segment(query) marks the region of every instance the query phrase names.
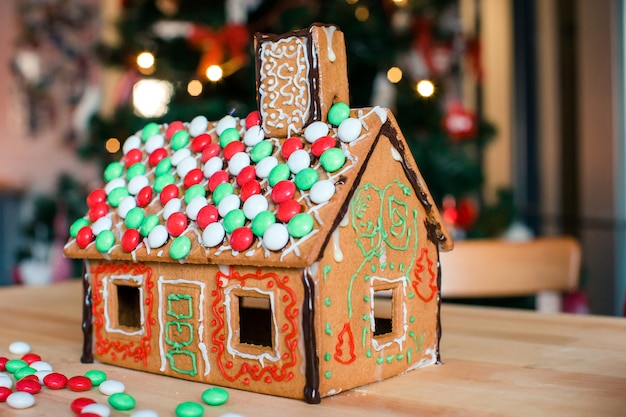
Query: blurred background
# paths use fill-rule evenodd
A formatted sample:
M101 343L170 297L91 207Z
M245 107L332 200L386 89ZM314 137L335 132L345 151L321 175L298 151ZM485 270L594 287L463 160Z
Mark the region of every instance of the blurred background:
M336 23L345 33L352 107L379 105L392 108L428 185L456 239L499 238L517 240L565 234L579 238L584 251L580 291L568 295L565 306L568 311L623 316L626 287L626 229L625 38L626 10L623 0L216 0L5 0L0 3L0 175L0 285L46 283L80 276L81 266L61 256L71 222L86 212L85 195L102 181L100 174L105 163L120 158L123 140L148 122L188 121L200 113L215 121L226 114L244 117L256 107L252 40L254 32L281 33L309 26L313 22Z

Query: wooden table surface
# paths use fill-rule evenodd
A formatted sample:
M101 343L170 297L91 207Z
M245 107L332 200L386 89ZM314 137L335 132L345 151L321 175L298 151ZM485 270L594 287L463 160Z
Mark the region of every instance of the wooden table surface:
M230 412L245 416L353 416L366 417L388 415L423 416L626 416L626 319L593 316L547 315L524 311L451 305L443 305L442 312L443 335L441 348L443 364L419 369L400 376L323 399L318 405L229 389L230 399L224 406L206 407L205 416L218 416ZM34 352L53 365L55 371L71 376L81 374L90 369L104 369L109 378L124 381L127 392L137 399L137 409L147 408L156 410L161 417L174 416L174 408L183 401L198 401L207 385L99 364L83 364L79 362L82 346L81 317L81 286L79 280L45 287L7 287L0 289L0 356L15 358L7 349L11 342L21 340L30 343ZM75 397L86 396L106 404L106 397L96 389L78 394L67 389L55 391L44 388L36 397L36 406L25 410L10 409L6 403L0 403L0 416L73 416L69 404ZM113 410L111 417L130 415Z

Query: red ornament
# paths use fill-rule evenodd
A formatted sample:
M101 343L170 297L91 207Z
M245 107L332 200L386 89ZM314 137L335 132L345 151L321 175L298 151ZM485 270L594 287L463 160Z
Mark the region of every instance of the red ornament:
M186 174L183 182L185 188L188 188L192 186L200 183L204 178L204 176L202 170L198 168L195 168L190 171Z
M271 193L271 197L274 202L278 204L284 201L292 199L295 194L296 190L296 185L292 181L286 180L282 180L277 183L274 186Z
M479 210L478 203L474 198L468 197L463 197L459 199L457 210L457 225L462 228L466 230L470 228L476 221L478 217Z
M319 158L323 152L327 150L335 147L337 143L336 139L330 136L322 136L313 143L311 147L311 152L314 156Z
M76 236L76 243L79 248L83 249L87 247L94 239L94 235L92 229L88 226L83 226L78 232Z
M147 206L152 200L153 195L153 191L152 187L148 185L148 186L143 187L139 192L136 197L137 206L142 208Z
M211 143L212 139L210 135L206 133L204 133L195 137L192 141L190 146L192 151L198 153L202 152L207 146Z
M95 204L100 203L106 202L107 198L106 192L102 189L94 189L87 197L86 201L89 208L93 207Z
M242 141L237 140L232 142L231 142L227 145L226 146L223 151L223 155L226 160L230 160L236 153L243 152L244 150L244 145Z
M209 224L216 222L219 218L219 213L217 209L214 205L208 204L210 205L205 206L198 212L196 221L197 221L198 226L202 229L206 228Z
M90 404L94 404L97 402L96 401L90 398L82 397L80 397L75 399L71 402L70 406L73 412L77 414L80 414L83 408L88 405Z
M85 376L80 375L74 376L70 378L67 382L67 387L71 390L77 392L87 391L91 389L93 384L91 380Z
M301 207L300 203L295 200L291 199L292 200L287 200L282 202L278 205L278 209L276 213L276 218L283 223L287 223L293 217L301 211Z
M167 130L166 128L165 138L169 141L175 133L181 130L185 129L185 125L180 121L174 121L168 125Z
M163 206L169 201L179 196L179 189L177 185L175 184L167 184L162 190L160 194L160 201Z
M131 149L124 157L124 166L129 167L136 163L140 162L143 158L143 154L141 150L136 148L135 149Z
M303 149L303 144L300 138L296 137L291 137L284 142L281 147L281 155L286 161L291 154L297 150Z
M36 394L36 393L40 392L42 387L38 380L34 380L30 378L23 378L15 383L15 387L16 391L25 392L32 394Z
M252 195L260 194L261 190L260 183L256 179L252 179L244 184L241 189L240 195L240 199L244 202Z
M127 252L131 252L135 250L141 240L141 235L137 229L129 229L125 231L122 237L122 249Z
M41 356L37 354L33 353L26 353L28 354L24 354L21 358L23 360L28 364L30 365L31 364L38 361L41 361Z
M43 379L44 384L50 389L64 389L67 384L68 379L65 375L58 373L54 372L45 376Z
M161 147L154 150L150 155L148 161L150 165L150 166L155 167L159 164L158 163L166 157L168 153L166 149Z
M258 126L261 125L261 119L260 112L258 111L252 111L246 116L245 121L245 125L246 129L249 129L254 126Z
M243 226L238 228L233 231L230 237L230 245L233 250L238 251L243 251L249 248L253 241L254 237L252 232L250 228Z
M247 165L249 166L244 167L237 176L236 181L239 186L242 187L248 182L256 178L256 171L255 166L251 165Z
M221 170L216 172L210 177L208 182L208 186L211 192L213 192L217 186L221 184L221 183L228 182L229 178L229 174L224 170Z
M206 162L213 157L217 156L220 154L221 148L220 144L215 142L212 142L205 147L202 152L202 162Z
M472 111L464 107L462 103L454 101L447 104L447 111L442 121L444 130L446 131L452 140L459 141L465 139L471 139L476 137L477 129L476 116Z
M6 387L0 387L0 402L5 402L9 395L11 395L13 392L10 388Z
M175 236L180 236L184 232L187 227L188 223L188 219L185 213L181 212L175 212L169 216L166 222L166 227L170 235Z

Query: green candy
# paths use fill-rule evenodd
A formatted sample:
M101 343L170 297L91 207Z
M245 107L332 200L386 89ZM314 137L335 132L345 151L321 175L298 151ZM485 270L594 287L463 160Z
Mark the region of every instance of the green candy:
M252 149L250 153L250 158L253 162L257 163L266 157L272 155L273 147L272 143L266 140L263 140L255 145Z
M81 228L89 225L89 221L87 219L83 218L78 218L80 219L75 220L70 227L70 237L75 238L78 232Z
M143 142L147 141L152 136L160 133L160 126L155 122L151 122L147 124L146 124L142 130L141 134L141 138Z
M144 219L141 226L140 232L142 236L147 237L150 232L153 228L159 224L159 219L158 215L154 214L151 214Z
M345 155L341 149L337 148L330 148L323 152L320 158L320 162L324 169L328 172L334 172L341 168L345 163L346 159Z
M174 151L184 148L189 142L189 137L190 137L189 133L185 130L179 130L172 136L171 141L171 146Z
M191 241L189 237L182 235L173 240L170 246L169 251L170 255L173 259L178 260L183 258L188 255L191 249Z
M162 159L157 165L155 169L155 173L157 177L169 173L172 167L171 159L166 157L166 158Z
M316 170L310 167L307 167L298 172L295 177L295 183L298 189L303 190L308 190L319 180L319 176Z
M184 198L185 204L189 204L194 198L199 196L206 197L206 190L203 185L199 184L195 184L188 188L185 193Z
M200 403L189 401L178 404L177 408L176 406L175 413L177 417L201 417L204 413L204 407Z
M220 203L222 199L228 195L234 194L234 189L233 185L227 182L225 182L218 185L213 192L212 197L216 206Z
M124 187L117 187L110 192L107 198L107 199L109 203L112 207L118 207L118 206L121 201L121 200L130 195L129 191Z
M5 365L5 370L10 373L13 374L19 370L25 367L28 367L28 363L21 359L13 359L8 361L7 361Z
M112 162L107 165L107 166L104 171L104 180L108 182L114 179L121 177L123 173L123 165L119 162Z
M206 389L201 395L202 400L207 404L213 406L218 406L223 404L227 401L229 397L229 393L225 389L217 387Z
M235 128L227 128L220 134L219 139L220 145L222 149L226 147L231 142L240 140L240 136L238 130Z
M312 231L314 224L314 220L312 216L308 213L299 213L294 216L288 223L287 227L290 235L296 238L300 238L305 236Z
M136 404L135 399L130 395L126 393L122 392L118 392L113 394L108 397L108 402L114 409L124 411L130 410L134 408Z
M145 213L142 207L135 207L128 211L125 220L125 224L127 228L139 229L143 222L145 217Z
M251 223L251 227L253 234L259 237L262 237L266 229L273 224L277 222L275 216L272 212L265 210L267 211L262 211L257 214L254 218Z
M330 109L328 115L328 121L335 126L339 126L343 121L349 117L350 113L350 109L348 105L344 102L340 102L334 104Z
M272 187L280 181L289 179L291 172L287 164L278 164L271 170L268 176L268 182Z
M107 379L107 376L105 372L100 370L90 370L86 372L85 371L84 377L85 376L91 380L92 384L94 387L98 386Z
M102 253L107 252L112 248L115 242L115 236L111 230L104 230L98 234L95 241L97 250Z
M224 216L223 223L224 230L228 233L232 233L236 229L240 227L244 226L246 218L243 210L239 209L235 209L230 211Z
M130 180L135 177L139 175L144 175L146 172L146 167L143 163L139 162L138 162L129 167L126 174L127 179Z
M161 192L165 186L166 186L170 184L174 184L176 182L175 178L172 174L168 173L164 174L156 177L154 181L154 190L157 192Z
M30 366L26 366L21 368L14 372L14 376L16 380L19 380L25 377L25 376L34 374L38 371Z

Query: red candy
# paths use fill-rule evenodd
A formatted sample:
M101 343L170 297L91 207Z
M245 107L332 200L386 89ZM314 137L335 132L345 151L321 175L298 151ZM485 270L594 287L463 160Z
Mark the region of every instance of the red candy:
M249 181L256 178L256 170L254 166L253 165L249 165L245 167L244 167L237 176L236 180L237 184L241 187L247 183Z
M86 199L87 205L90 209L93 206L97 203L101 203L106 202L107 198L106 192L102 189L94 189L94 190L90 192Z
M24 354L21 358L23 360L28 364L30 365L31 364L38 361L41 361L41 356L34 353L26 353L28 354Z
M0 357L0 372L2 372L6 370L6 363L10 360L6 357Z
M39 383L39 377L37 375L33 374L30 374L25 376L20 380L24 380L29 379L35 381Z
M207 146L211 143L212 139L210 135L206 133L204 133L195 137L192 141L190 146L192 151L198 153L202 152Z
M56 390L59 389L63 389L67 385L68 379L67 377L59 373L54 372L45 376L43 379L44 384L50 389Z
M136 163L140 162L143 158L143 154L141 150L136 148L131 150L125 155L124 156L124 166L129 167Z
M246 129L250 129L251 127L260 125L261 123L260 111L253 111L247 115L245 119L245 123Z
M30 378L23 378L15 383L15 388L17 391L26 392L31 394L35 394L41 391L42 387L38 380L34 380Z
M141 235L137 229L127 229L122 237L122 249L127 252L131 252L135 250L141 240Z
M147 206L152 201L153 193L153 188L148 185L147 185L140 190L136 197L137 206L142 208Z
M169 216L166 223L166 227L170 235L175 236L180 236L184 231L187 227L188 223L188 219L185 213L181 212L175 212Z
M188 188L192 186L200 183L204 178L203 172L200 168L196 168L191 170L185 175L183 183L185 188Z
M223 151L223 155L226 160L230 160L235 154L239 152L243 152L245 147L243 143L243 142L237 140L232 142L227 145L226 146Z
M167 128L165 134L165 138L169 141L172 137L177 131L182 130L185 128L184 124L180 121L175 121L171 123L170 123Z
M79 417L103 417L99 414L89 412L85 413L82 413L77 416Z
M179 190L177 185L175 184L167 184L162 190L160 194L160 200L162 204L163 205L164 205L168 202L174 198L177 198L179 194Z
M71 390L76 392L89 391L92 387L92 380L85 376L79 375L78 376L74 376L70 378L67 382L67 387Z
M198 226L202 229L206 228L208 225L217 221L219 217L219 213L217 209L214 205L209 204L205 206L198 212L197 217L197 222Z
M292 153L297 150L303 149L303 143L299 138L295 137L291 137L284 142L281 148L281 155L286 161Z
M286 223L293 217L301 211L301 205L297 201L292 199L293 200L287 200L282 202L278 205L278 209L276 213L276 218L280 221Z
M240 199L244 202L252 195L260 194L261 190L260 183L254 179L247 182L242 186L240 194Z
M73 412L77 414L80 414L83 408L88 405L90 404L94 404L97 402L96 401L90 398L82 397L80 397L75 399L71 402L70 406Z
M221 170L216 172L209 178L208 184L210 191L213 192L217 186L221 184L221 183L228 182L229 178L229 174L225 171Z
M250 228L243 226L238 228L233 231L230 237L230 245L232 249L238 251L242 251L248 249L251 245L254 237L252 232Z
M296 185L292 181L286 180L282 180L275 184L272 190L271 195L272 200L276 203L280 203L292 199L295 194L296 189Z
M148 160L149 164L153 167L156 167L160 161L164 159L167 155L168 153L166 149L162 147L158 148L151 153Z
M202 152L202 162L206 162L213 157L217 156L220 154L221 148L219 143L211 143L205 147Z
M92 230L90 226L83 226L78 232L76 236L76 243L80 249L84 249L93 241L95 237Z
M0 402L5 402L9 395L13 393L13 392L10 388L4 387L0 387Z
M91 221L94 222L100 218L103 217L108 214L109 210L107 203L103 202L98 202L93 205L89 210L89 216Z
M335 138L328 136L322 136L313 143L311 147L311 152L314 156L319 158L323 152L336 146L337 143Z

